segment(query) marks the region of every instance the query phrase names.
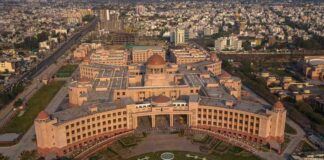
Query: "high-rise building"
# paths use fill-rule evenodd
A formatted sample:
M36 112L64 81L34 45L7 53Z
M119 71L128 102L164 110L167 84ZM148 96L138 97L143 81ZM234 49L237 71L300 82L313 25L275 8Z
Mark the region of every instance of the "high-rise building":
M145 6L141 5L137 5L136 8L136 14L141 15L146 12L146 10Z
M242 41L237 38L239 37L235 36L231 36L227 37L223 37L219 38L215 41L215 50L221 51L224 50L242 50Z
M186 30L177 28L176 30L175 28L175 31L171 33L171 42L174 42L174 45L178 45L186 43L185 42L185 31Z
M110 31L108 32L113 32L122 30L122 24L120 20L119 19L119 14L118 12L113 10L103 9L104 10L99 10L99 29L101 30Z

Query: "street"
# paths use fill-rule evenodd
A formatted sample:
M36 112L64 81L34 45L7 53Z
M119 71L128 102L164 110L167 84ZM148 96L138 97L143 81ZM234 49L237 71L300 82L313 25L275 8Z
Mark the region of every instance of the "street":
M96 18L92 23L89 24L69 38L66 42L62 44L48 57L40 63L27 74L22 76L20 80L22 81L26 78L32 78L31 84L10 103L5 107L3 107L0 111L0 128L7 122L10 120L15 113L13 110L14 108L13 104L16 101L20 98L26 101L43 85L40 81L42 78L46 77L50 77L62 66L61 61L56 64L54 62L58 60L63 54L75 44L87 33L92 30L97 22Z
M36 144L33 140L35 136L35 130L33 125L24 135L19 142L15 145L7 147L0 147L0 154L1 152L4 156L8 156L10 160L15 160L19 159L19 155L24 151L27 150L31 151L36 149ZM64 85L51 101L47 107L46 107L45 111L49 113L50 114L55 112L64 98L67 96L68 92L67 86L66 88Z

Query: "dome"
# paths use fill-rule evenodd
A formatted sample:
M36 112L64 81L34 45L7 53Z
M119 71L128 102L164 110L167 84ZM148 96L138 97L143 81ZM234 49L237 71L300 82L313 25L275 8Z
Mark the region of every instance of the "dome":
M152 55L147 61L147 64L150 65L165 65L166 62L165 61L163 57L157 54Z
M37 119L40 120L44 120L49 119L49 116L47 112L43 111L42 111L38 114Z
M212 53L211 52L210 57L211 60L216 62L217 60L218 62L218 58L216 54L217 53Z
M166 103L170 101L170 98L162 95L158 96L156 96L152 98L152 101L155 103Z
M277 101L273 106L273 109L284 109L284 106L282 102L281 101Z
M171 99L168 97L162 95L158 96L152 97L152 104L153 106L162 107L166 107L170 105L171 103Z

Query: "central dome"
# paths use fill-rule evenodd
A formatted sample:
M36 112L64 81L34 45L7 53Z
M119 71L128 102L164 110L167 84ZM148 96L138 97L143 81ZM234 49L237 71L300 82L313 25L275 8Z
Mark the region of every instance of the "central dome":
M152 98L152 104L155 106L161 107L168 106L171 104L171 99L168 97L161 95L153 97Z
M158 95L160 96L156 96L152 98L152 101L158 103L165 103L170 101L170 98L162 95Z
M147 64L150 65L164 65L166 63L163 57L157 54L152 55L147 61Z

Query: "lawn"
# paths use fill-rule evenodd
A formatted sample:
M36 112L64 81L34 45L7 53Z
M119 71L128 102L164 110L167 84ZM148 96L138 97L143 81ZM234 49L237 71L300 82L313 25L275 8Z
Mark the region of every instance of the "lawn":
M292 76L283 68L275 68L272 67L268 68L269 71L270 72L277 75L282 77L285 76Z
M231 146L229 144L222 142L220 144L219 143L215 149L215 151L220 152L224 152Z
M304 142L302 146L302 147L301 151L304 152L316 151L315 150L315 149L306 142Z
M294 135L297 134L297 131L289 125L287 123L285 126L285 133L292 134Z
M319 85L320 90L324 91L324 85Z
M204 143L208 140L209 136L206 134L196 134L195 136L194 134L193 140L194 142L203 143Z
M137 144L137 140L136 137L132 136L128 136L130 137L126 137L119 140L119 142L120 142L122 146L127 148L128 147L135 146Z
M68 64L63 66L57 71L56 76L59 77L70 77L74 71L75 71L78 66L79 65L70 64Z
M174 160L195 160L195 158L185 156L188 154L197 156L198 156L201 158L205 158L208 160L234 160L232 159L239 160L256 160L260 159L254 156L250 153L246 152L242 153L242 155L237 155L229 152L224 154L212 154L206 155L198 153L185 152L179 151L169 151L174 154L175 157ZM150 160L156 160L161 159L160 157L163 152L155 152L153 153L149 153L139 156L130 158L127 160L138 160L138 158L150 157ZM167 152L169 152L168 150Z
M65 83L65 81L54 81L52 82L51 82L47 85L45 85L36 92L26 104L27 105L24 114L21 116L15 116L0 132L3 133L23 133L27 131L32 125L34 120L37 116L40 111L44 110L49 103L56 94Z

